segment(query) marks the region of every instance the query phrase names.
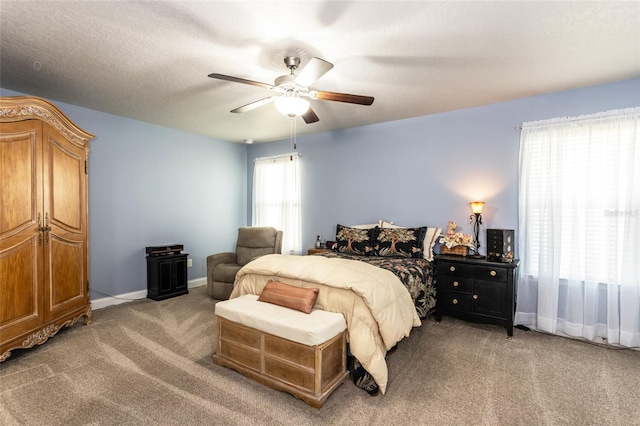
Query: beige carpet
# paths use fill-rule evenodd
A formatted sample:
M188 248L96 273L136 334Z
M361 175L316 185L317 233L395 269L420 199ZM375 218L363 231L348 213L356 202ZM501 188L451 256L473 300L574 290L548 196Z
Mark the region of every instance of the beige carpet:
M0 425L309 425L313 424L350 425L640 425L640 351L614 350L544 334L515 330L513 340L507 340L505 330L499 326L470 324L446 316L439 325L430 318L399 345L399 350L388 360L390 381L386 396L371 397L348 381L336 390L322 409L313 409L290 395L260 385L231 370L214 365L211 360L214 338L214 301L206 296L205 287L192 289L190 294L160 302L144 300L95 311L93 325L79 325L60 333L44 345L30 350L16 351L0 368Z

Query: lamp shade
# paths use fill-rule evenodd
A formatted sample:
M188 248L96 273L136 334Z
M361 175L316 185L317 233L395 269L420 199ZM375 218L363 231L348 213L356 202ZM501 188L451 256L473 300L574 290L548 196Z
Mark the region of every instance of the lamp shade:
M486 202L480 201L475 201L469 203L474 214L481 214L482 212L483 207L485 203Z
M295 94L285 93L284 95L278 98L274 102L275 106L278 111L283 114L291 117L301 115L307 111L309 107L309 103L307 100L300 97Z

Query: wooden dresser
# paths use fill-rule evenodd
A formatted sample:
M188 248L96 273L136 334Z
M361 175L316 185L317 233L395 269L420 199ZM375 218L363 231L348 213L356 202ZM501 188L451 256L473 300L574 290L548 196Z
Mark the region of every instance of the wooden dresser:
M1 97L0 102L0 363L10 357L12 350L42 344L64 327L73 325L83 316L85 324L91 323L91 310L88 293L88 206L87 165L89 142L94 136L77 127L55 106L41 99L30 97Z
M498 324L506 327L509 339L513 334L513 325L516 294L515 287L517 259L510 263L494 262L460 256L452 256L440 255L435 257L436 265L437 309L436 320L440 321L443 314L455 316L470 321Z

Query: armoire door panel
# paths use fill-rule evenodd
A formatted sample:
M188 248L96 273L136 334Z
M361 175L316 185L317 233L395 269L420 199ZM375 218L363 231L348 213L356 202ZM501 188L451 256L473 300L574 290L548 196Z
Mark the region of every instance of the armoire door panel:
M0 295L0 334L8 334L19 333L29 330L43 321L44 316L43 295L43 290L40 284L42 265L40 264L42 257L36 254L42 248L38 245L37 236L20 242L12 246L3 247L0 251Z
M49 240L48 250L51 265L45 278L47 293L45 297L49 302L49 314L57 315L61 311L75 308L87 303L86 280L83 267L85 254L83 241L68 241L60 239L57 235L52 235Z
M42 134L42 123L36 120L29 120L22 122L0 124L0 337L18 335L31 329L44 321L43 289L41 285L43 264L42 251L42 234L39 230L38 218L42 219L41 211L43 205L41 181L42 177L42 147L39 141Z
M2 212L0 216L0 240L20 232L33 233L37 228L37 216L42 206L42 189L40 183L42 178L41 161L42 150L41 145L37 143L42 126L39 122L29 120L25 122L6 124L0 124L0 208Z
M85 151L61 137L55 129L49 128L47 134L48 145L47 143L49 161L47 165L49 187L49 194L45 196L45 201L49 200L50 226L57 226L70 233L85 233L84 225L85 220L84 215L86 208L84 202L85 184L86 180L85 169Z

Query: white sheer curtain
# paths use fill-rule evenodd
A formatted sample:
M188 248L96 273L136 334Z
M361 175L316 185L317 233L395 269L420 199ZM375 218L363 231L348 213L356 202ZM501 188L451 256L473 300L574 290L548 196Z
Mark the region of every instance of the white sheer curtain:
M543 331L629 347L640 347L640 108L631 108L586 116L548 120L523 124L520 143L519 200L519 277L515 323Z
M292 155L255 159L254 166L252 200L252 226L270 226L283 231L283 241L282 254L301 254L301 194L300 163L298 154L290 154Z

